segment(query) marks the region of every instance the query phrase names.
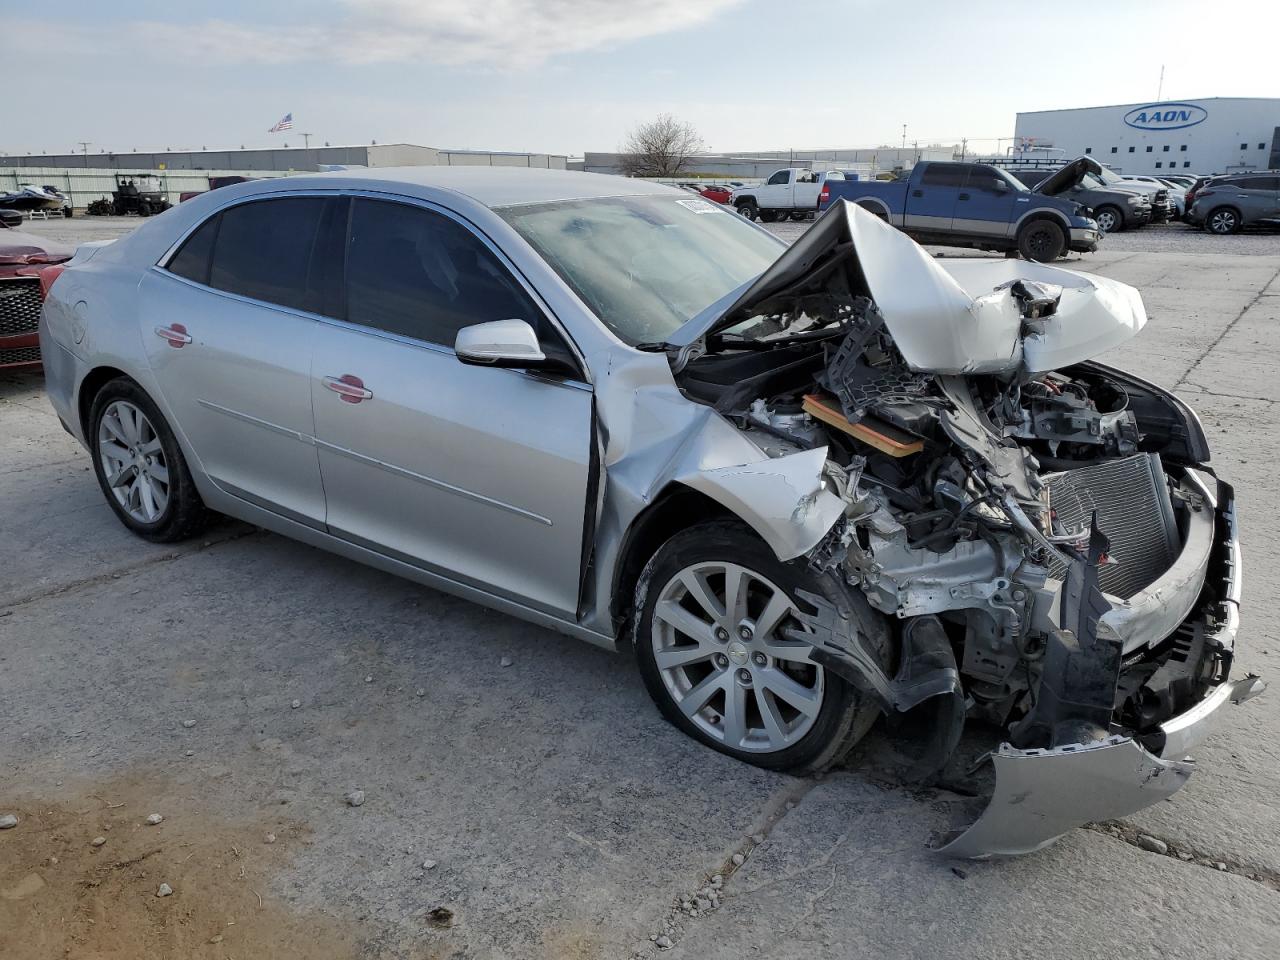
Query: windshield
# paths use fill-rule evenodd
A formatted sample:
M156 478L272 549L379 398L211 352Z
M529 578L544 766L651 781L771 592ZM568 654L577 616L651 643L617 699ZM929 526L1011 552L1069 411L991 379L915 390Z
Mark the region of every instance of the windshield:
M617 336L629 344L662 342L700 311L764 271L782 254L785 244L721 206L696 197L655 195L651 196L588 199L508 207L497 210Z
M1134 181L1127 181L1107 168L1103 167L1100 175L1097 175L1103 184L1109 185L1134 186Z

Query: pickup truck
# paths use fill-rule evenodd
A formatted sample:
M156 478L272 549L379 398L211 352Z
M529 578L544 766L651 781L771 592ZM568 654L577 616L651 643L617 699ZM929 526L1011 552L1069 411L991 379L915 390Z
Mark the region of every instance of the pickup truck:
M1097 248L1101 230L1084 205L1065 198L1033 193L1026 186L995 165L978 163L930 161L915 164L906 179L894 181L856 180L828 180L820 191L819 208L823 210L840 198L864 207L920 242L1016 253L1027 259L1045 262L1055 260L1069 250L1089 253ZM1074 163L1053 175L1067 177L1082 175Z
M759 219L765 222L784 220L788 217L807 217L817 210L820 191L828 181L845 180L845 174L839 170L816 171L803 168L783 168L772 173L763 184L742 187L734 191L729 201L739 213L751 220Z

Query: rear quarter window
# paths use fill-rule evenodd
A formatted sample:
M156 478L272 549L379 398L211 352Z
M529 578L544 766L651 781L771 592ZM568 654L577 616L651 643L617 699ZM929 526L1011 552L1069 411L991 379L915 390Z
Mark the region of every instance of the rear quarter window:
M190 235L166 266L169 271L181 277L202 284L208 284L211 255L216 237L220 218L220 213L207 220Z

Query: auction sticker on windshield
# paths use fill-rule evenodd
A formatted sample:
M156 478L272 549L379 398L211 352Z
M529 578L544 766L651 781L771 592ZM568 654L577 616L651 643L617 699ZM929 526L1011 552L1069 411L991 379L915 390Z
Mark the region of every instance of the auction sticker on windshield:
M680 205L691 210L696 214L703 214L719 212L721 208L705 200L699 199L688 199L682 198L674 201Z

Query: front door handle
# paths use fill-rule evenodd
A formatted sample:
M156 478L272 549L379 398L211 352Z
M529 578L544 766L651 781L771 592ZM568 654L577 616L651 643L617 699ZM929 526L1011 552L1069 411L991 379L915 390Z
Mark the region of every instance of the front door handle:
M957 196L959 200L964 200L966 201L970 199L970 195L967 193L961 193Z
M192 338L188 333L184 325L177 323L166 326L157 326L154 330L155 334L168 342L171 347L178 349L192 342Z
M363 381L358 377L350 374L346 374L340 377L325 376L322 381L325 387L338 394L341 400L348 403L358 403L373 397L372 392L364 387Z
M923 197L923 191L919 189L915 189L917 190L913 190L912 195L914 197Z

